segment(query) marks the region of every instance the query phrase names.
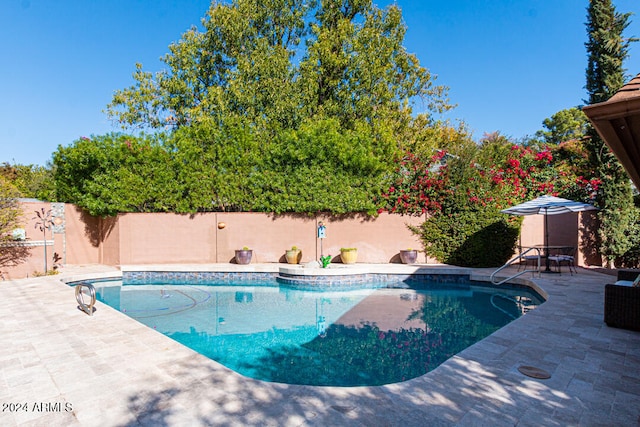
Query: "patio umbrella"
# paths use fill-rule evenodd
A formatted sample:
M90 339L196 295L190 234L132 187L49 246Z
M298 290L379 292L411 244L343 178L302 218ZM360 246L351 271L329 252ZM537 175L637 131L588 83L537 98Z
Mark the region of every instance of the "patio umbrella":
M548 195L544 195L532 200L508 208L500 211L504 213L521 216L538 214L545 215L545 234L544 247L548 246L548 233L547 216L561 214L594 210L599 209L590 204L570 200Z
M503 210L501 212L520 216L536 214L548 215L552 215L593 210L599 209L590 204L570 200L548 195L544 195L537 198L514 206Z

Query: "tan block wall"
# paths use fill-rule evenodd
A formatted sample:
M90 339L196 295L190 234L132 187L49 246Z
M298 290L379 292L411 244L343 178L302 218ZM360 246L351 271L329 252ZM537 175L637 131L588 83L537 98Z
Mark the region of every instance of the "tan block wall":
M548 245L564 245L577 247L579 239L579 226L580 214L576 213L569 213L558 215L549 215L546 219L546 225L548 228ZM521 237L520 241L522 246L542 245L545 243L545 215L530 215L524 217L521 232Z
M544 218L540 215L532 215L528 216L524 216L521 230L520 241L520 246L529 246L540 245L544 243Z
M285 251L296 245L302 252L302 263L317 259L316 252L316 218L302 215L276 215L260 213L216 213L216 221L212 224L217 232L217 255L216 262L224 263L233 261L235 250L241 249L246 246L253 250L252 262L285 262L284 257ZM219 229L218 224L225 227Z
M100 236L101 234L103 240L100 246L100 253L99 255L100 263L108 265L120 265L120 223L117 217L110 217L106 218L101 218L99 224Z
M235 250L247 246L254 251L252 262L285 262L284 255L286 250L296 245L302 252L302 263L319 259L321 252L325 255L332 255L335 262L339 262L340 247L358 247L358 262L375 263L400 262L398 253L400 249L413 248L421 248L420 240L407 228L407 224L419 225L425 218L385 214L373 219L358 215L339 217L333 216L277 215L258 213L217 213L217 223L223 223L225 227L217 231L218 262L229 262L233 260ZM325 224L326 230L326 239L317 239L318 225L321 220ZM417 262L425 262L424 254L420 254Z
M130 213L118 215L118 232L120 256L120 264L171 263L208 263L215 262L215 233L213 229L213 221L216 214L204 214L186 215L155 213Z
M100 228L101 219L89 215L75 205L65 204L65 235L61 237L64 239L65 246L64 255L64 264L79 265L100 263L100 244L103 239Z
M103 249L103 260L119 258L121 264L178 263L225 263L234 262L235 250L250 247L253 251L252 263L270 263L285 262L284 255L286 250L296 245L302 251L302 263L320 258L321 243L317 236L318 221L324 221L327 229L327 238L322 241L322 253L338 256L340 247L357 247L359 251L358 262L399 262L398 251L404 248L421 248L419 240L408 230L406 224L418 225L423 219L384 214L375 219L356 216L348 218L322 217L311 217L304 215L276 215L260 213L206 213L194 215L181 215L161 213L147 214L123 214L118 216L117 233L119 245L115 244L115 236L107 238L111 247ZM119 256L114 253L119 247ZM423 254L420 262L426 261Z
M49 269L54 265L54 253L60 257L62 264L78 265L99 263L108 265L182 263L234 263L234 251L247 246L254 250L253 263L269 263L286 262L284 258L285 251L295 245L303 251L302 263L319 259L321 254L332 255L333 262L339 262L340 247L358 247L358 263L399 263L399 250L410 248L421 249L422 245L406 225L418 226L425 218L385 214L373 218L357 215L339 217L327 215L312 216L292 214L279 215L259 213L205 213L190 215L159 213L131 213L109 218L92 217L73 205L66 204L64 208L64 232L48 233L48 239L54 239L54 245L47 247ZM593 218L589 213L548 216L549 245L569 245L579 247L578 261L579 265L602 265L599 256L591 250L592 242L585 237L595 229ZM2 265L0 269L5 279L26 277L44 270L44 246L34 246L19 265ZM520 242L521 247L544 243L544 215L524 216ZM23 221L28 238L33 241L42 239L40 231L34 229L34 211L41 208L50 209L52 204L39 202L23 203L24 214ZM326 225L326 239L317 239L317 228L320 221ZM425 258L424 253L419 253L418 263L432 263L436 260Z
M48 243L46 247L47 257L47 271L54 267L54 258L56 254L61 257L64 250L63 240L58 238L49 230L46 231L46 237L40 229L35 227L37 221L36 216L36 212L43 208L47 211L50 207L50 203L38 202L25 202L21 204L23 213L19 221L20 227L24 229L26 233L26 241L23 243L18 243L14 246L3 249L2 265L0 265L0 272L4 280L11 279L29 277L37 274L42 274L45 270L45 247L44 245L45 239Z
M334 261L339 261L340 247L356 247L358 251L358 262L373 263L400 263L399 253L400 249L423 249L420 241L407 227L407 225L419 226L426 217L402 216L384 213L373 219L362 216L356 216L349 218L337 218L325 217L319 219L324 221L327 229L326 233L327 237L323 242L323 251L325 255L331 254ZM436 262L432 259L426 260L425 253L419 253L417 263Z

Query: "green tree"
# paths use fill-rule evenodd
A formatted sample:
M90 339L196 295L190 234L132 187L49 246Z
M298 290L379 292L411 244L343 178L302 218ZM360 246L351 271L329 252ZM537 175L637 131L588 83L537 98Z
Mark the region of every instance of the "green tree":
M47 166L11 164L6 162L0 165L0 175L10 182L20 193L20 197L31 198L35 198L47 201L55 201L55 190L53 176L53 165L47 165Z
M19 191L6 179L0 174L0 267L7 266L15 266L25 261L29 256L31 248L19 245L5 245L15 239L11 231L22 226L21 219L23 212L18 201Z
M219 125L212 119L203 119L197 126L188 126L178 129L170 138L171 150L177 163L177 179L183 186L184 198L189 201L192 211L253 211L264 196L257 185L263 173L265 156L272 148L272 141L261 137L262 133L241 118L237 118Z
M60 200L77 204L95 215L105 216L123 212L169 212L188 213L207 211L313 212L322 211L336 213L363 212L376 213L375 197L385 185L393 165L392 143L380 144L366 123L353 130L343 129L335 118L305 122L297 129L284 130L267 140L263 133L239 119L234 123L227 121L222 128L212 121L203 121L197 126L185 126L166 136L134 136L119 134L81 138L69 147L59 147L54 157L58 195Z
M588 63L586 71L586 88L589 95L588 103L592 104L606 101L623 86L625 77L623 62L628 56L631 39L625 39L623 33L629 24L630 13L623 14L618 13L610 0L589 0L587 29L588 37L586 44L588 55ZM629 231L633 225L635 215L630 181L626 173L611 151L604 143L592 126L586 145L592 170L602 181L601 188L597 195L597 203L602 210L598 213L601 224L599 228L601 243L601 252L609 264L616 258L624 254L630 247Z
M104 216L113 215L119 212L191 212L191 206L184 199L182 183L175 177L180 170L170 151L165 146L161 136L148 136L134 137L122 134L111 134L90 138L83 137L67 147L61 147L54 153L56 189L59 200L76 204L94 215Z
M235 0L228 4L214 2L203 21L204 33L193 28L184 34L180 41L170 46L170 52L162 59L169 69L154 74L143 71L141 64L136 65L133 86L116 92L106 112L125 127L182 127L213 118L220 127L226 119L242 117L254 126L278 130L294 128L314 117L338 118L342 126L352 130L362 121L366 121L380 133L390 130L394 133L412 121L410 104L419 97L426 101L431 112L450 108L445 98L446 88L434 84L434 78L402 45L406 30L399 8L394 5L382 10L374 7L371 0L268 0Z
M234 0L228 3L213 2L202 24L204 31L193 28L186 32L163 59L168 69L152 75L137 64L132 87L117 91L106 112L123 126L173 130L164 147L170 154L184 203L178 205L185 210L251 210L281 212L376 212L375 196L385 187L401 147L431 144L438 134L453 134L447 126L434 121L430 114L450 108L446 98L446 88L434 84L434 77L402 46L406 30L399 7L392 5L381 11L369 0ZM141 209L142 203L126 203L103 195L111 206L99 206L101 213L126 208ZM94 181L85 185L95 190L96 185L112 194L124 194L112 183ZM69 190L63 186L61 193L75 200L87 192L74 183ZM425 102L429 110L414 117L411 105L419 99ZM91 160L107 166L111 160L92 153ZM78 169L71 172L87 175L78 152ZM133 182L131 177L118 176L119 182Z
M216 118L219 123L229 115L240 115L256 121L263 120L288 123L296 118L295 101L298 97L294 85L294 68L292 60L301 42L305 29L304 18L312 2L307 0L235 0L230 4L214 1L202 22L205 32L200 32L195 26L185 33L180 40L169 47L169 53L162 58L168 69L156 73L144 72L141 64L136 65L133 86L116 92L112 101L107 108L107 113L125 127L149 127L154 128L179 127L196 123L203 118Z
M394 123L398 127L410 122L411 109L409 101L415 98L421 98L426 101L431 111L442 111L451 107L445 100L446 88L434 84L434 80L429 71L420 65L417 57L407 52L402 43L406 32L400 9L394 5L382 10L375 7L371 0L321 0L319 9L316 14L316 21L311 24L311 40L305 57L300 66L301 83L304 95L303 104L309 118L318 114L339 118L342 125L352 128L351 124L363 119L374 125L377 121Z
M630 43L637 40L633 38L625 38L623 34L625 30L629 25L631 13L617 13L611 0L590 0L587 10L587 21L586 25L588 40L585 44L588 55L588 62L586 72L586 88L589 95L588 103L592 104L606 101L622 87L625 81L625 70L623 66L624 60L628 57Z
M586 116L579 107L573 107L558 112L543 121L543 125L546 130L541 130L536 133L536 137L540 138L547 144L559 144L571 140L579 140L586 136L589 129L589 122Z
M336 118L304 122L299 129L280 134L273 142L270 150L263 155L264 161L262 173L256 175L260 181L251 186L261 194L255 194L256 210L271 212L309 212L328 211L334 213L365 212L372 214L376 211L377 206L374 200L384 186L392 169L395 154L392 150L392 143L380 144L368 125L362 123L353 130L342 128Z
M20 222L19 222L22 211L17 200L20 195L19 191L7 180L0 175L0 244L13 239L11 232L20 226Z

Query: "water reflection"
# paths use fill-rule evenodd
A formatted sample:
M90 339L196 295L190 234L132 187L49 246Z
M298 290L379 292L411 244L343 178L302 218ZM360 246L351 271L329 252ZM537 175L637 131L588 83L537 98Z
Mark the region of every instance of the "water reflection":
M374 320L356 325L351 323L345 324L339 321L329 327L324 338L318 337L298 348L285 346L269 349L268 354L251 363L244 364L243 368L255 372L255 377L272 381L290 383L294 381L298 384L347 386L388 384L403 381L423 375L465 348L492 333L511 319L501 314L484 321L476 317L476 303L470 304L475 310L470 310L461 299L447 296L414 294L421 305L405 314L405 318L395 318L396 326L381 328ZM398 311L394 309L393 313L384 309L377 312L377 317L388 325L391 316L398 316ZM414 324L406 328L401 324Z
M534 297L522 291L501 289L499 293L476 287L420 290L404 289L368 289L345 292L321 292L299 291L273 286L224 286L148 285L122 286L118 285L99 286L97 295L100 299L172 338L244 375L262 380L295 384L347 386L388 384L407 380L424 374L470 345L485 337L539 303Z

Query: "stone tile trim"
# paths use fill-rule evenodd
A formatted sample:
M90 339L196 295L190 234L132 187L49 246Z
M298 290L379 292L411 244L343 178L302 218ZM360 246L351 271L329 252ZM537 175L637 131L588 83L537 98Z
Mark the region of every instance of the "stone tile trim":
M386 274L368 273L324 276L326 275L308 275L302 276L283 273L263 272L225 272L141 271L122 271L122 281L126 284L178 284L187 282L191 284L197 284L230 283L248 281L259 281L267 285L273 285L282 284L301 289L347 289L369 285L373 287L388 286L409 286L417 287L428 284L467 284L470 278L469 274Z

